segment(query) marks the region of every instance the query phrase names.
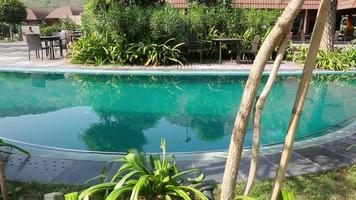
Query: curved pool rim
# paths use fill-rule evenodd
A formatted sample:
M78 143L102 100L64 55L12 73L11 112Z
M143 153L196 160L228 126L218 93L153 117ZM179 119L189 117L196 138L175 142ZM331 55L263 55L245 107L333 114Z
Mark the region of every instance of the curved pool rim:
M111 152L95 151L81 150L61 148L32 144L0 137L1 139L26 149L34 156L57 158L66 159L100 161L111 161L126 155L127 152ZM294 145L293 149L305 148L319 145L346 137L356 133L356 115L344 120L336 123L330 127L312 134L311 137L295 139ZM220 159L227 159L227 149L222 149L220 150L203 151L181 152L173 152L177 161L191 161L199 159L201 160ZM260 150L261 154L270 154L280 152L283 146L283 142L261 146ZM244 148L243 151L247 153L251 152L251 148ZM154 153L146 152L147 155L154 154L161 154L159 153ZM313 137L317 134L322 136ZM13 153L10 149L10 153Z
M8 72L31 73L58 74L72 74L95 75L122 75L151 76L157 75L158 76L219 76L249 76L250 70L241 69L231 70L219 70L179 69L156 69L152 68L132 69L120 69L119 67L114 69L106 69L108 68L100 69L91 67L85 68L71 68L67 67L65 68L43 67L0 67L0 72ZM356 74L356 68L346 71L315 70L313 72L314 75L339 75ZM279 70L278 75L301 75L303 71L302 66L299 70L283 69ZM270 70L264 70L263 75L265 76L270 74Z
M161 70L157 69L149 70L128 70L106 69L96 69L90 68L86 69L80 68L66 68L56 69L48 67L33 68L7 67L0 67L0 72L29 73L54 74L60 74L69 75L73 74L94 75L143 76L227 76L249 76L249 70L220 70L215 71L201 70ZM0 137L2 139L11 143L24 147L35 156L49 157L80 160L106 161L110 161L114 158L117 158L126 154L128 152L113 152L95 151L71 149L32 144ZM339 139L354 134L356 131L356 127L354 132L344 132L343 129L348 126L348 124L356 124L356 116L353 116L336 123L330 127L311 134L305 138L299 138L295 139L294 148L301 148L314 146ZM220 150L181 152L173 152L177 160L184 161L199 159L207 159L218 158L225 159L227 156L227 149L222 149ZM356 74L356 69L346 71L314 70L313 75L345 75ZM269 144L261 147L262 154L266 154L280 152L284 142ZM303 73L302 69L298 70L289 70L283 69L279 71L278 75L282 76L299 75ZM340 124L347 124L347 125L339 130L333 129ZM263 72L263 76L269 75L271 71L267 70ZM243 152L250 152L251 148L244 148ZM145 152L148 154L158 154L160 153L155 153Z

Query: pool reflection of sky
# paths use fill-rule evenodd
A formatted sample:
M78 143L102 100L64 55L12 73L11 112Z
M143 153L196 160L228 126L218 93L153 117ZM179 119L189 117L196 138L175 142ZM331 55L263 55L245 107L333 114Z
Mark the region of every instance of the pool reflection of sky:
M65 77L61 75L25 74L15 73L0 73L0 136L11 139L34 144L56 147L85 150L102 151L126 151L131 148L135 148L149 152L160 152L159 145L161 137L166 139L169 151L175 152L204 151L227 149L236 111L239 104L246 77L166 77L104 76L72 75ZM335 76L319 76L311 86L299 128L297 137L303 137L328 127L356 114L356 81L354 75L344 76L336 80ZM276 83L267 102L266 109L263 113L262 135L262 144L269 144L283 141L298 83L297 78L292 76L283 76ZM246 139L245 146L250 146L252 130L250 125Z

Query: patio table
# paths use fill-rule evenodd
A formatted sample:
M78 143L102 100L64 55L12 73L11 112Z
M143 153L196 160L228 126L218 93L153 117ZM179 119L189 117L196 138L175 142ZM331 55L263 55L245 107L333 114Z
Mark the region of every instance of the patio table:
M236 61L238 64L239 62L239 51L240 41L242 40L235 38L216 38L212 40L214 41L212 42L215 42L217 47L219 50L218 49L219 55L219 64L221 64L222 50L222 45L225 44L229 44L236 45L237 54Z
M41 41L44 41L46 44L49 43L51 51L50 54L50 59L54 59L55 58L54 51L54 41L58 41L59 43L60 52L60 56L63 57L63 51L62 40L60 36L42 36L44 37L40 37Z

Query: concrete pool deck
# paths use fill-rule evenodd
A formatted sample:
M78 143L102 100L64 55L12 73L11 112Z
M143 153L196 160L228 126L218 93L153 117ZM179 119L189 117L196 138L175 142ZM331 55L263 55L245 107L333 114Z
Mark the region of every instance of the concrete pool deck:
M64 59L46 60L42 61L34 58L34 52L32 52L32 60L29 61L27 55L27 46L23 43L10 43L6 44L2 43L0 46L0 71L29 72L68 73L117 74L204 74L208 75L247 74L251 68L252 64L239 64L229 61L220 64L192 64L181 66L167 66L153 67L131 66L118 66L90 67L79 65L73 65L69 63ZM16 154L11 154L6 162L6 173L9 180L18 181L35 181L47 183L82 184L90 178L97 175L101 172L103 167L107 165L111 174L118 168L120 164L107 164L106 159L98 160L92 160L86 157L79 159L40 155L35 155L29 158ZM287 175L291 176L331 169L338 167L356 163L356 148L348 148L352 145L356 143L356 124L354 124L343 128L341 133L347 133L345 137L332 137L320 143L312 140L307 143L297 142L288 169ZM218 153L215 154L218 156L201 159L179 160L178 165L183 168L192 167L199 167L203 169L209 179L220 182L224 171L226 158ZM260 165L258 171L258 178L273 178L277 169L280 154L281 146L275 146L275 150L266 149L260 150L264 152L260 157ZM239 181L246 180L248 175L250 151L244 151L240 168ZM281 73L301 73L302 67L294 63L286 62L281 67ZM271 68L273 63L268 63L266 66L267 73ZM328 73L328 71L318 71L318 73Z
M71 72L86 70L109 71L128 71L130 72L139 70L140 71L176 71L174 70L183 71L231 71L249 71L252 65L251 63L242 64L238 64L232 61L225 61L221 64L211 63L198 64L198 63L189 64L181 66L180 65L164 66L152 66L148 67L138 66L119 66L107 65L98 67L92 66L77 65L69 63L67 59L63 58L59 58L59 54L57 51L56 58L58 59L50 60L45 57L43 61L40 59L36 59L34 52L31 52L31 61L28 60L27 45L21 42L19 43L0 43L0 61L2 69L17 70L48 70L73 71ZM291 62L284 62L281 67L281 70L295 71L299 71L303 68L299 65ZM271 61L266 66L266 70L270 70L273 64Z

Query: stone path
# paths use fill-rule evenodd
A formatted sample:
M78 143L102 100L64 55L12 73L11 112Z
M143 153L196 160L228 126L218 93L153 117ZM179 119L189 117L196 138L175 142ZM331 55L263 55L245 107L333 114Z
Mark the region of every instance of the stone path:
M25 69L44 69L42 68L51 69L82 69L90 70L94 69L107 70L125 70L130 71L134 70L151 71L158 70L169 71L173 70L186 71L196 70L203 71L219 71L224 70L245 71L249 71L252 65L251 63L238 64L232 61L225 61L221 64L211 63L207 63L201 64L197 63L193 63L182 66L178 65L168 66L152 66L148 67L138 66L114 66L110 65L102 66L100 68L91 66L75 65L69 63L67 59L63 58L59 58L59 51L56 55L57 59L51 60L45 57L43 61L40 59L36 59L33 51L31 54L31 61L28 60L27 45L24 43L0 43L0 58L1 68L7 68L14 69L18 68ZM281 70L300 70L302 69L300 65L290 62L284 62L281 67ZM266 66L266 70L271 70L273 62L269 62Z

